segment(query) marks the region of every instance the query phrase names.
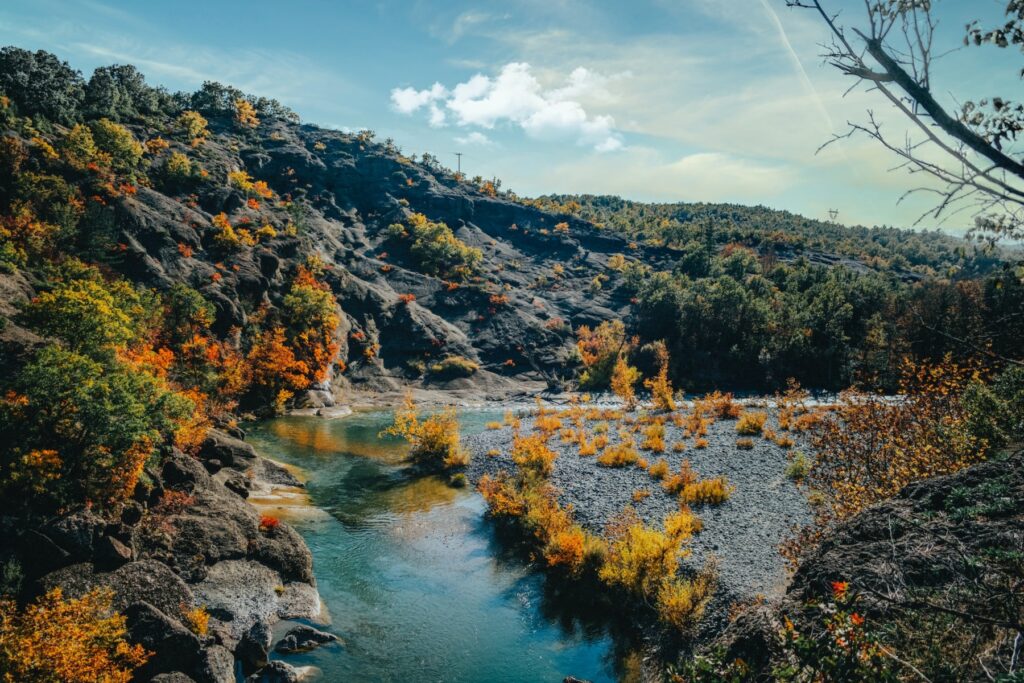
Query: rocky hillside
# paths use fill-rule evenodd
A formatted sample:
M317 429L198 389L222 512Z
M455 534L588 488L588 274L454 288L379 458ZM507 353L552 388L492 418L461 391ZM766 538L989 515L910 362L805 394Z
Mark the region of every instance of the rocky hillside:
M1024 603L1020 594L1024 565L1024 454L1019 452L1009 458L985 462L955 474L911 484L894 498L869 508L836 528L801 564L780 604L754 606L737 617L722 638L707 650L718 667L694 680L718 680L728 672L742 672L741 680L763 680L789 666L791 671L828 662L838 667L850 664L842 645L833 647L839 628L849 629L849 644L873 653L863 661L876 660L871 680L920 680L919 673L931 680L985 681L1018 669ZM819 645L808 649L808 636ZM786 641L786 633L795 634L796 641Z
M230 120L210 120L210 137L198 148L174 140L152 160L149 174L154 182L118 199L113 210L110 241L119 246L109 265L135 282L164 291L179 282L196 288L216 309L215 329L223 336L244 328L262 304L279 305L294 269L314 254L327 266L324 277L336 299L342 321L335 335L340 348L332 388L391 389L407 381L451 390L472 386L491 395L517 386L509 379L543 381L565 375L573 349L569 327L625 316L630 298L616 285L617 273L606 268L609 257L629 250L625 239L604 233L576 218L548 213L488 194L365 138L282 120L265 121L255 133L240 134ZM458 240L482 253L482 264L471 278L451 281L425 271L402 241L389 236L388 226L406 222L414 212L450 226ZM213 220L223 212L234 224L275 225L279 235L257 245L229 251L219 246ZM184 185L160 181L163 167L175 152L186 154L204 175ZM254 181L265 181L279 201L249 202L246 191L227 182L229 172L246 171ZM449 356L464 358L479 366L469 377L455 378L429 370L432 363ZM28 296L32 287L10 274L4 278L11 300ZM152 139L165 130L129 125L137 139ZM668 259L667 252L640 250L639 256L651 264ZM24 336L14 324L3 332L8 339ZM298 228L292 237L281 229L290 223ZM599 276L612 281L598 288L593 282Z

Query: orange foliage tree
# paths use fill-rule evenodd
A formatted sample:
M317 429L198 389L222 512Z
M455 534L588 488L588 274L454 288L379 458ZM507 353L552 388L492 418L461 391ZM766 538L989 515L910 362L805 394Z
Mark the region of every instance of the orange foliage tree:
M258 333L246 357L246 375L247 383L260 400L273 406L279 412L296 392L308 386L309 367L302 361L297 359L293 351L287 343L284 328L280 326L273 326Z
M0 669L4 681L43 683L129 683L134 670L146 662L150 655L140 645L130 645L125 639L125 617L111 612L112 591L96 589L79 598L65 600L57 587L20 611L12 600L0 600Z
M290 343L296 359L305 364L309 383L322 381L326 378L330 365L338 351L338 345L333 338L340 321L336 311L335 299L329 287L317 279L313 268L300 265L288 293L283 300L283 309Z

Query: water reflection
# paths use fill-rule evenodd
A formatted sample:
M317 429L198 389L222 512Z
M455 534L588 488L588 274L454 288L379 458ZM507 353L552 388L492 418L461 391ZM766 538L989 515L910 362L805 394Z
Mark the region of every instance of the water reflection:
M611 681L622 676L621 662L635 648L638 638L619 627L606 605L584 590L549 579L532 569L517 546L497 536L492 525L483 518L483 503L473 490L449 488L444 477L422 475L404 464L405 449L397 442L376 437L390 419L386 414L368 413L337 420L313 418L283 418L252 427L249 438L262 454L303 468L311 501L329 515L295 519L295 525L311 547L322 597L334 620L332 628L348 642L343 650L319 650L288 659L296 665L314 665L324 670L324 680L439 681L552 681L570 675L595 681ZM482 430L485 422L501 417L493 412L463 413L463 433Z

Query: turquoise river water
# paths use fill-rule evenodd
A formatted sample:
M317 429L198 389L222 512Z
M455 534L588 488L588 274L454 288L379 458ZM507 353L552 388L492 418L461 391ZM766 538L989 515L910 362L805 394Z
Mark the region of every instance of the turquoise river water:
M453 489L439 477L412 476L402 462L404 451L401 441L378 438L378 432L391 421L387 413L371 412L333 420L310 417L283 417L251 427L248 439L262 455L299 468L307 483L308 501L266 502L267 511L294 525L312 550L319 589L331 621L330 630L342 637L346 643L287 658L291 664L318 666L325 681L375 681L556 682L568 675L597 682L621 679L627 648L603 615L586 613L587 596L567 596L494 535L480 496L471 489ZM461 417L463 434L482 430L486 421L496 419L494 412L464 412Z

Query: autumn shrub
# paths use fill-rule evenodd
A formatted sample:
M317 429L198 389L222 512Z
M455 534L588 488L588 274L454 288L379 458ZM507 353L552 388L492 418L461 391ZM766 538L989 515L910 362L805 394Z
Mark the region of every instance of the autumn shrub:
M410 444L410 458L417 464L433 469L448 469L463 468L469 464L469 453L461 446L459 425L456 408L452 407L446 408L423 419L420 418L419 411L410 393L405 395L402 406L396 409L392 425L381 432L382 435L400 436Z
M598 465L612 468L623 467L637 463L639 456L631 443L619 443L607 446L596 461Z
M665 343L661 341L654 345L658 371L655 376L644 380L644 385L651 393L652 403L655 409L670 412L676 410L676 406L673 389L668 377L669 367L669 355Z
M524 472L538 477L545 478L551 474L558 454L547 446L547 440L543 434L518 435L513 436L513 442L511 456L514 463Z
M194 111L184 111L178 116L177 123L182 130L186 138L193 147L197 147L207 140L209 133L207 126L208 122L202 115Z
M526 514L526 502L522 493L511 476L504 472L496 476L485 474L479 481L477 487L488 507L488 513L492 516L500 518L517 518Z
M704 449L708 447L709 443L706 438L697 438L694 443L694 448L699 449Z
M737 439L735 443L737 449L744 450L752 450L754 447L754 443L752 439L744 437Z
M631 496L633 503L640 503L651 495L651 491L646 488L639 488L634 490Z
M108 589L94 589L79 598L64 599L61 589L54 588L20 611L12 600L0 599L0 671L5 681L32 683L127 683L133 679L133 671L145 663L150 656L141 645L130 645L126 640L125 617L111 612L113 593Z
M669 463L664 458L660 459L648 468L648 474L656 480L662 480L669 474Z
M756 435L761 434L767 419L767 414L763 412L756 412L746 411L741 413L736 424L736 430L738 434L745 435Z
M606 559L599 571L599 578L610 586L618 587L641 599L654 600L663 583L673 580L678 570L680 559L690 552L682 547L690 538L682 534L674 536L644 525L634 509L630 507L611 521L605 531L609 542Z
M599 435L592 439L588 439L586 433L580 430L578 437L578 455L586 457L596 455L598 451L606 445L606 440Z
M640 372L634 367L628 364L624 356L620 356L614 363L611 380L611 388L614 394L623 401L626 410L633 410L636 406L635 385L640 378Z
M810 470L810 463L803 452L797 451L792 456L788 464L785 472L787 477L795 481L801 482L805 479Z
M988 441L974 432L971 413L963 398L979 376L974 368L957 364L947 359L939 364L917 364L907 361L902 369L900 399L894 400L873 394L848 391L843 393L834 412L823 413L811 432L811 445L815 452L812 466L806 478L809 487L823 493L827 502L820 510L819 526L827 523L827 519L844 519L874 503L892 496L911 482L954 472L985 459L991 450Z
M663 582L657 593L655 606L659 619L664 623L682 632L690 632L703 616L705 611L713 596L717 581L716 563L710 561L692 578L677 578Z
M504 426L502 422L495 421L491 421L486 423L485 428L488 430L500 430Z
M460 378L472 376L479 370L479 364L471 360L461 356L448 356L429 366L429 370L431 374L440 378Z
M310 369L307 365L295 357L295 353L287 342L285 330L282 326L273 326L257 333L246 359L245 367L246 378L245 383L256 398L257 403L271 406L278 412L282 411L286 403L293 397L295 392L306 388L309 384Z
M644 427L642 431L643 435L643 439L640 444L641 449L657 452L662 452L667 448L664 440L665 428L662 424L655 423Z
M190 630L198 636L203 637L207 636L210 615L205 606L198 606L184 611L183 618Z
M584 370L580 378L580 387L602 389L610 386L614 367L620 355L628 352L635 343L627 339L624 323L620 320L604 321L594 329L584 325L579 327L576 332L578 350L584 366Z
M735 419L739 417L743 410L741 405L733 400L733 395L730 393L723 393L716 391L703 397L698 402L706 413L720 419Z
M680 503L688 505L699 505L703 504L712 505L720 504L728 500L734 490L733 486L729 485L724 475L708 479L700 480L684 486L679 494Z

